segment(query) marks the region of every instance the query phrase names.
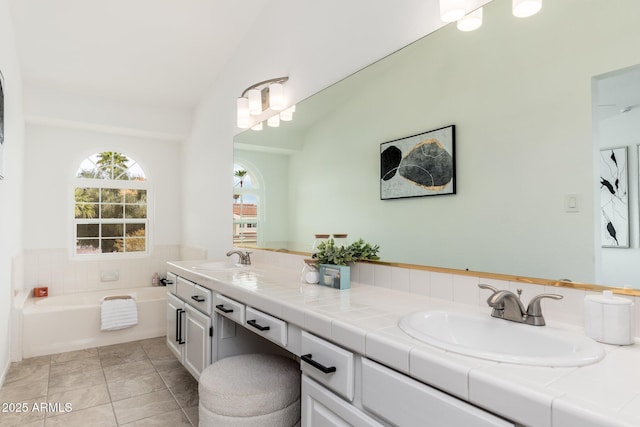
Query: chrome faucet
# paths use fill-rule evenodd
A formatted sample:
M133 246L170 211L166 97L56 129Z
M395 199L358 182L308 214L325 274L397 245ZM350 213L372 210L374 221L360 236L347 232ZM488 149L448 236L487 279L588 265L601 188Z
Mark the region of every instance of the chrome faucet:
M240 264L245 265L251 265L251 261L250 256L251 252L247 251L243 252L239 250L233 250L228 252L227 252L226 256L230 256L234 254L236 254L239 256L239 260Z
M487 289L493 292L487 300L487 304L493 309L491 315L494 317L535 326L544 326L545 322L540 303L542 299L547 298L559 300L563 298L563 295L551 294L541 294L532 298L526 310L520 298L522 292L521 288L517 290L518 296L509 290L499 290L492 286L484 284L478 284L479 288L483 289Z

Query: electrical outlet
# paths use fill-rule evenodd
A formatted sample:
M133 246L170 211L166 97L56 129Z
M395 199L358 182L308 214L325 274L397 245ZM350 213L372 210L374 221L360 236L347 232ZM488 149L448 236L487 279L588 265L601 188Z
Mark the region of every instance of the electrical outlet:
M101 271L101 273L100 277L102 282L106 282L117 281L119 280L119 272L116 270L109 270L105 271Z

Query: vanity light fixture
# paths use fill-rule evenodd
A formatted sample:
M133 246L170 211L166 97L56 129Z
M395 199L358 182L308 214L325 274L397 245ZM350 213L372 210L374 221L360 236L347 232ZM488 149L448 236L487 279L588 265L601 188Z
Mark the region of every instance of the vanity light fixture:
M528 17L533 15L537 13L541 9L542 5L542 0L512 0L512 12L514 16L519 17Z
M457 21L457 28L461 31L467 32L476 30L482 25L483 17L483 8L481 7L471 12L463 17Z
M286 105L286 99L283 84L288 81L288 77L279 77L277 78L269 79L252 85L245 89L237 100L237 124L238 128L245 129L251 127L251 116L256 116L261 114L268 109L275 111L280 111L284 109Z
M272 116L267 119L267 125L270 127L279 127L280 123L280 116L277 114Z
M249 102L247 98L242 97L237 99L237 127L243 129L247 129L250 125L250 117Z
M483 17L483 11L482 7L474 10L470 10L471 6L467 0L439 0L440 13L440 17L443 22L450 22L457 21L457 28L461 31L472 31L478 28L482 25ZM512 0L512 12L515 17L529 17L540 11L542 4L542 0Z
M466 15L467 11L465 7L465 0L440 0L439 4L440 8L440 17L443 22L453 22L458 20L462 18Z
M280 120L285 121L291 121L293 118L293 114L297 108L295 107L297 106L293 105L285 109L280 112Z

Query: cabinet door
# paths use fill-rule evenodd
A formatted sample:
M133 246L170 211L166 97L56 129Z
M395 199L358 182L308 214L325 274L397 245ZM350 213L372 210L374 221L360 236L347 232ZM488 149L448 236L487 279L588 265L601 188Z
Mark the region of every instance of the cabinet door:
M185 332L184 365L197 380L202 371L211 364L212 321L210 317L200 312L187 304L185 307L186 313L185 328Z
M301 396L302 404L302 420L301 425L308 427L348 427L352 426L363 427L381 427L383 426L362 412L357 408L349 404L305 375L303 375Z
M168 293L167 295L166 316L166 341L169 348L176 356L182 362L182 350L184 339L184 319L185 315L184 308L184 303L178 298L172 294Z
M476 427L514 427L514 424L470 404L417 381L377 363L363 358L362 365L362 403L365 408L381 418L387 420L395 425L404 426L423 425L433 427L449 427L453 426Z

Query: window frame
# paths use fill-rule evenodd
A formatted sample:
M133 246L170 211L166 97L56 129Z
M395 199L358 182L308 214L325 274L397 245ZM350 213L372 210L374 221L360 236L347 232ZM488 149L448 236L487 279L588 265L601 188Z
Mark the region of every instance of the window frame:
M144 180L129 180L90 178L79 177L75 176L70 190L71 196L71 210L72 226L73 230L70 234L72 238L71 249L71 258L78 260L100 260L150 257L152 244L151 228L152 216L154 211L152 193L152 188L147 178ZM74 191L78 188L119 189L146 190L146 218L75 218L75 212L76 200ZM114 252L82 254L77 252L78 228L78 224L124 224L131 223L144 224L145 228L145 250L132 252ZM128 156L125 152L120 152L123 154Z
M264 232L260 232L261 228L265 222L265 209L266 207L264 193L263 180L257 168L252 164L243 159L234 159L234 174L236 169L236 166L246 170L251 179L251 187L242 187L236 186L235 177L234 178L233 193L242 196L250 196L255 198L255 202L257 214L254 220L248 219L232 219L233 227L233 244L248 247L263 247ZM236 241L235 234L236 225L240 228L255 228L256 232L256 239L255 243L244 243L240 241ZM245 227L249 224L255 224L254 227ZM233 216L233 206L232 208L232 218Z

